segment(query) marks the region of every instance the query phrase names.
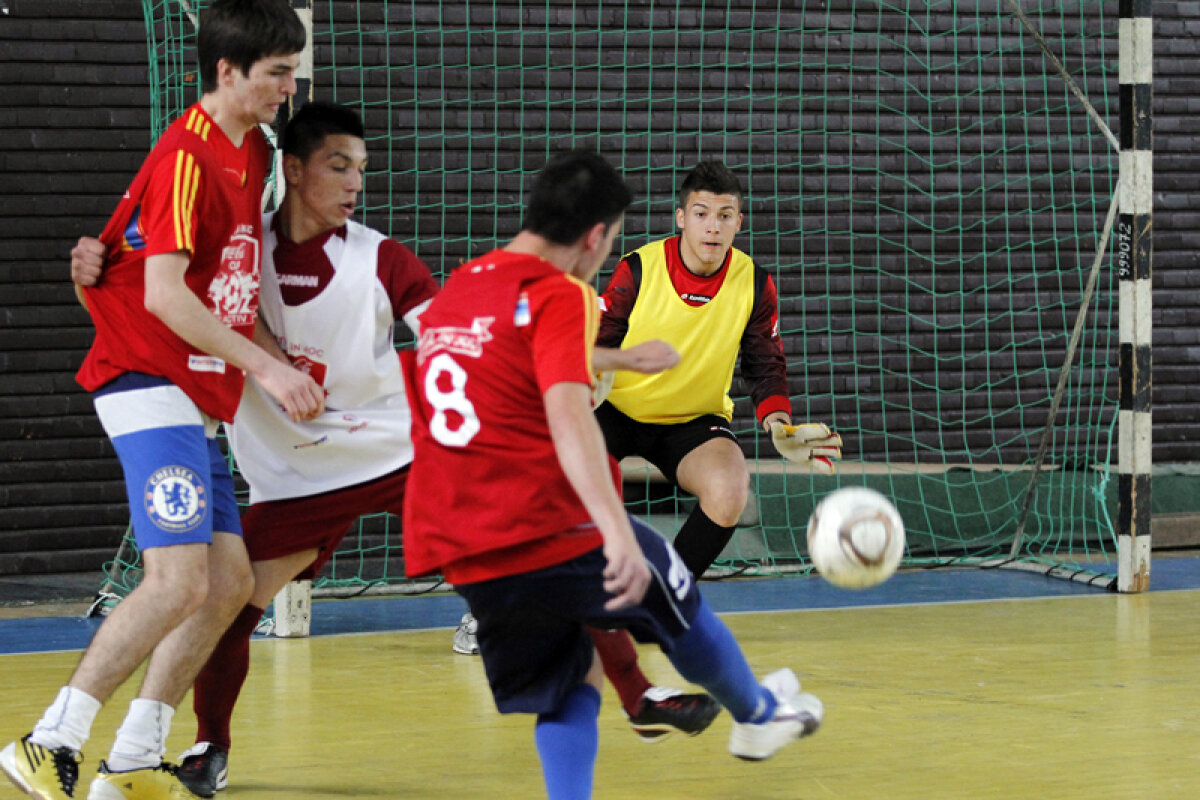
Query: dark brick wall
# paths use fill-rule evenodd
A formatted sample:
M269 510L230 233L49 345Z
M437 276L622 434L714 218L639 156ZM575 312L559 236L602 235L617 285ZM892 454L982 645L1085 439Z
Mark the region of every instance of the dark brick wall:
M6 0L9 12L0 19L0 367L0 574L93 570L113 554L128 521L120 470L88 400L72 377L91 339L91 322L76 302L68 280L68 251L79 234L97 234L150 144L146 52L140 4L121 0Z
M123 0L6 0L10 13L0 18L0 309L0 546L0 574L95 569L115 548L127 521L120 472L86 398L74 385L73 374L90 339L90 326L67 284L67 253L78 234L96 234L149 146L149 112L144 28L139 4ZM1200 28L1200 2L1156 3L1155 82L1155 460L1193 462L1200 439L1200 399L1191 384L1200 347L1199 269L1200 193L1192 130L1200 96L1200 61L1195 44ZM369 209L366 220L411 241L441 236L502 238L513 231L497 228L492 212L417 216L402 197L393 216ZM456 176L447 181L456 201L482 197L515 215L517 196L496 191L491 178ZM368 35L325 47L342 65L355 59L355 48L365 48L388 60L388 43L369 33L387 20L377 9L363 17ZM486 92L488 107L503 114L520 95L515 86L476 86L471 91ZM646 172L638 189L668 195L676 177L669 172ZM483 124L466 106L443 109L447 126ZM422 25L457 24L430 2L417 8ZM805 312L794 298L805 289L802 281L788 280L785 309L794 316ZM420 78L454 86L463 72L424 72ZM476 153L476 165L516 169L518 163L492 163L500 154ZM368 113L368 129L383 132L397 121ZM647 213L631 225L636 231L662 230ZM419 53L436 59L436 43L421 39L412 43ZM517 21L522 14L516 3L500 4L499 12ZM386 89L366 80L365 99L377 99ZM684 76L697 89L713 74ZM1105 0L1106 17L1115 22L1116 1ZM471 57L466 48L442 56L463 61ZM737 3L743 24L750 3Z

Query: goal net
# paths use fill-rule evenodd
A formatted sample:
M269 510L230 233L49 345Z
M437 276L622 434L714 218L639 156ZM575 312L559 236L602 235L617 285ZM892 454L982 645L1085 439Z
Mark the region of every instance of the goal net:
M1108 4L1076 0L861 2L780 5L738 0L689 4L547 0L538 3L318 2L312 4L312 96L353 106L364 118L370 162L358 219L412 246L438 277L517 233L527 180L558 148L593 147L618 164L635 194L618 250L674 234L674 192L684 172L702 158L719 157L738 174L747 190L745 221L736 243L775 276L796 420L829 422L845 437L845 457L836 476L816 476L784 466L756 424L740 378L735 378L735 426L752 466L752 503L715 573L807 570L805 527L815 502L839 485L870 485L894 499L909 531L908 565L1020 562L1040 569L1106 573L1116 547L1117 293L1104 224L1118 181L1118 155L1101 123L1117 115L1117 21ZM193 47L195 4L145 1L157 133L199 94ZM365 519L318 585L342 588L404 583L398 520ZM629 507L670 534L694 503L637 465L627 465ZM1056 405L1055 395L1077 321L1076 347ZM1092 294L1085 291L1094 264L1101 265Z

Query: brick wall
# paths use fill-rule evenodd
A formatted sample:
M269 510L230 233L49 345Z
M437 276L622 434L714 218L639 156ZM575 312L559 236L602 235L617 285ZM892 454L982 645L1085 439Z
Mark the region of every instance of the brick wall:
M119 0L5 0L10 13L0 16L0 294L0 508L0 574L94 570L114 552L128 521L120 470L87 398L72 377L92 337L89 319L75 301L68 277L68 252L78 234L97 234L150 144L145 44L140 4Z
M86 398L75 385L72 376L92 335L86 314L76 305L67 280L67 254L77 235L97 233L150 144L145 38L139 4L121 0L5 0L10 13L0 15L0 305L0 532L0 574L95 569L115 548L127 521L120 472ZM1200 28L1200 1L1156 5L1155 80L1155 461L1194 461L1200 438L1200 398L1191 384L1200 346L1198 186L1192 118L1200 106L1200 65L1195 45ZM404 209L395 216L396 231L417 229L424 237L445 234L445 220L408 220ZM489 215L456 216L463 236L493 236ZM425 22L440 19L436 3L417 8ZM674 179L665 175L643 188L667 192ZM368 128L380 131L388 121L368 117ZM1105 0L1106 16L1115 22L1116 2ZM387 50L368 36L355 45ZM349 44L338 47L340 64L351 56ZM384 226L377 210L367 221ZM799 314L801 305L790 301L786 306ZM378 25L379 13L363 18Z

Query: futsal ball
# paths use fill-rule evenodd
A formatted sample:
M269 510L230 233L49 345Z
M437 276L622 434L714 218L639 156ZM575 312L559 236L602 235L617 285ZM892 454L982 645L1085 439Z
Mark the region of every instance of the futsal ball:
M903 521L892 503L877 491L864 487L846 487L830 493L815 508L809 520L807 532L808 551L815 567L826 580L840 587L859 589L874 586L884 581L895 572L904 554L905 538Z

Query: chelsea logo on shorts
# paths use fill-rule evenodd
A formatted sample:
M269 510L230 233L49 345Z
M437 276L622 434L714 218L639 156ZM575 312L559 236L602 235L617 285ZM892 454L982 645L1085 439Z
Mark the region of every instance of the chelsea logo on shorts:
M208 502L205 490L195 473L186 467L174 465L161 468L152 474L147 482L144 493L145 509L151 521L162 530L177 533L189 532L201 524L207 512Z

